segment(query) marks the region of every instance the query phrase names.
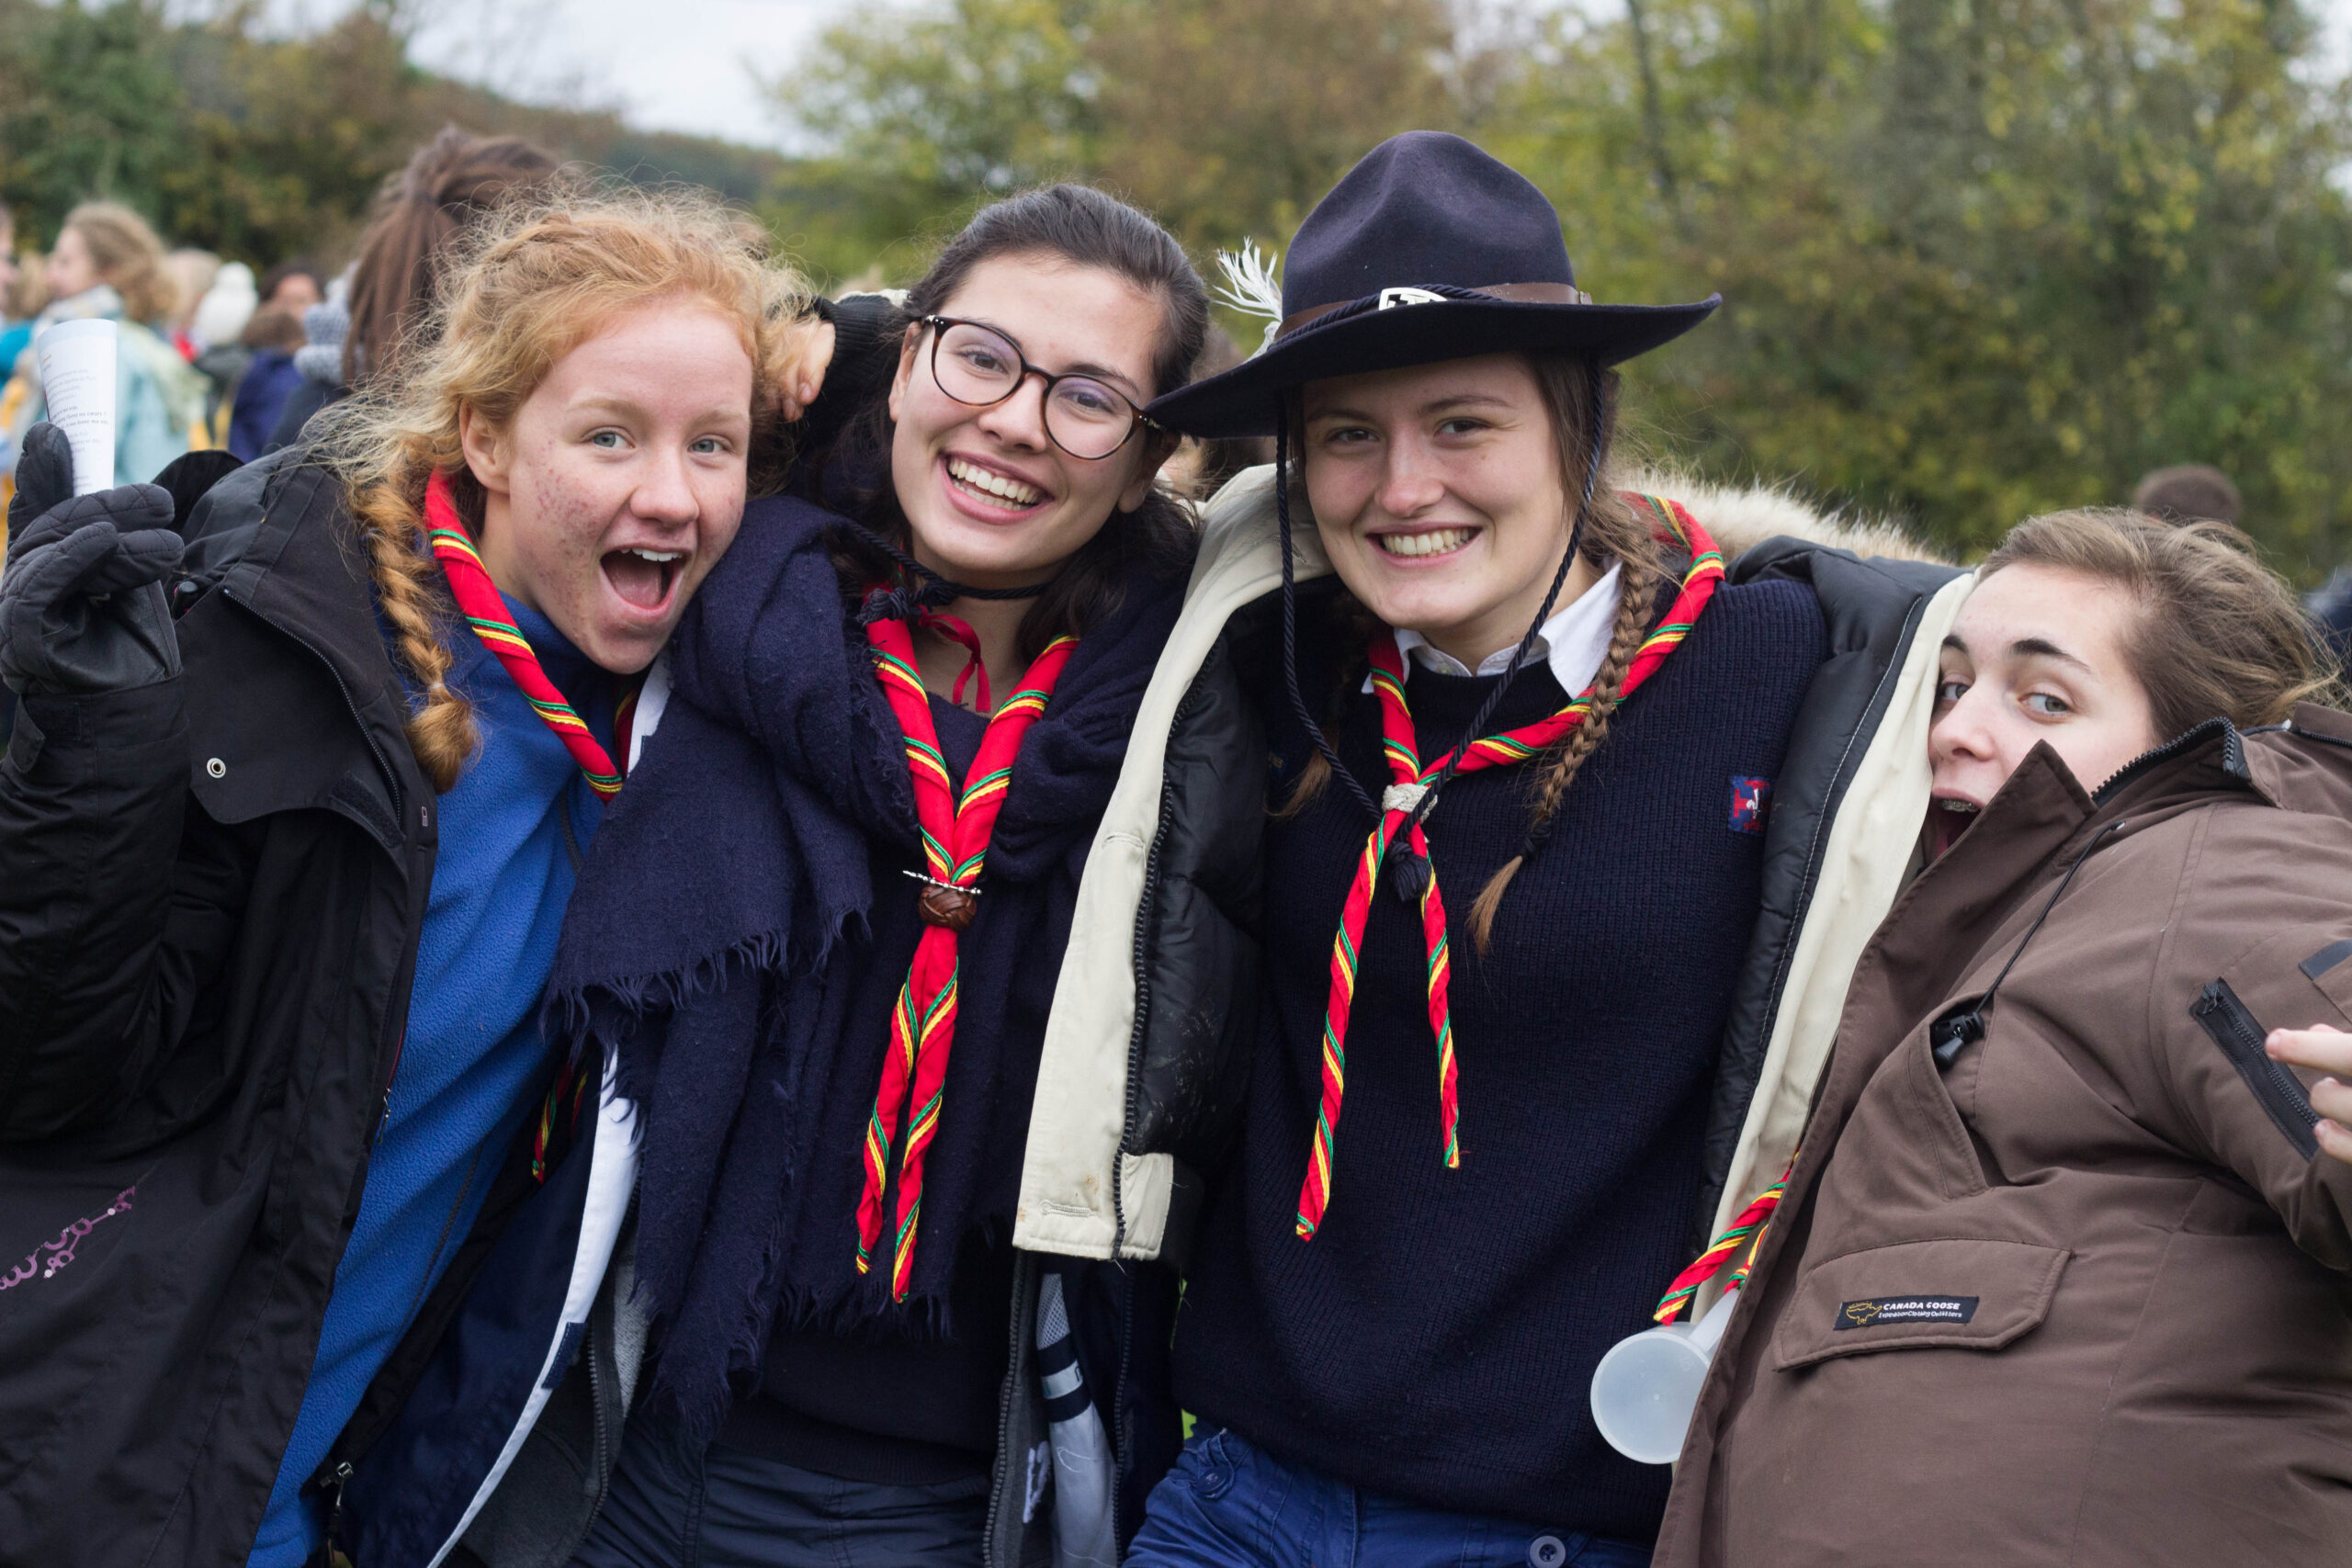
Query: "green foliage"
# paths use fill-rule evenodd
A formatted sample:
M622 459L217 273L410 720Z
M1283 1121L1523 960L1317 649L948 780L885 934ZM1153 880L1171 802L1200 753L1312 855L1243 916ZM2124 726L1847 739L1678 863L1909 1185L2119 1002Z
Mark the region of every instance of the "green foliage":
M19 220L23 241L46 242L73 204L96 196L124 200L145 213L172 244L192 244L264 265L299 253L335 256L357 235L378 186L444 124L531 137L564 156L650 183L679 179L707 185L745 204L768 197L786 165L778 153L705 138L636 131L610 114L532 107L419 70L409 62L400 7L390 0L368 0L322 33L288 39L265 33L253 5L232 5L205 22L173 22L158 0L0 0L0 198Z
M2352 216L2331 178L2352 141L2352 109L2341 83L2322 82L2312 20L2292 0L1630 0L1623 13L1560 12L1514 28L1429 0L955 0L951 6L865 16L826 35L815 62L775 85L778 99L827 149L788 180L778 210L834 271L907 276L923 257L896 241L947 227L992 191L1076 172L1149 206L1203 258L1246 235L1278 244L1347 164L1387 133L1420 125L1462 130L1530 175L1559 206L1583 282L1604 299L1661 300L1724 293L1725 311L1690 340L1634 367L1634 409L1670 457L1716 477L1786 481L1907 514L1955 547L1979 547L2035 510L2123 498L2141 471L2165 462L2212 461L2240 481L2254 532L2305 575L2345 555L2352 486Z

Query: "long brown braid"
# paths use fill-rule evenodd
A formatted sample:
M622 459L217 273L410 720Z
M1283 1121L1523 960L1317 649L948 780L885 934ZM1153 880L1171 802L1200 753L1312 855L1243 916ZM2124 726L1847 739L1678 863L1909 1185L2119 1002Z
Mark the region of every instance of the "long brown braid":
M1581 552L1596 567L1613 560L1621 567L1619 606L1610 646L1594 683L1594 704L1583 720L1550 750L1534 794L1529 829L1518 852L1495 873L1470 906L1467 921L1476 950L1485 955L1500 903L1514 878L1547 839L1563 798L1586 761L1604 740L1631 662L1651 627L1656 587L1664 570L1659 545L1648 519L1611 483L1597 484L1584 521ZM1589 452L1596 453L1606 476L1616 438L1617 378L1612 372L1596 376L1586 363L1558 355L1537 355L1531 362L1552 417L1562 473L1580 476ZM1590 440L1597 421L1600 442Z

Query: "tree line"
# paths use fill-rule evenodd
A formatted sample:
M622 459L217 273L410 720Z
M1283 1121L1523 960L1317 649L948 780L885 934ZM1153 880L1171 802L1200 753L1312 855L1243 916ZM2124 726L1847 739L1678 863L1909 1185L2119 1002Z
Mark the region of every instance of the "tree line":
M251 4L177 20L156 0L0 0L0 197L35 239L83 197L106 193L141 206L173 241L259 260L347 244L379 181L442 123L533 135L563 153L637 177L694 179L745 203L824 277L898 282L980 200L1036 180L1097 180L1158 212L1202 262L1247 239L1276 250L1330 182L1381 137L1414 126L1458 130L1529 174L1560 207L1582 285L1603 300L1728 299L1716 322L1633 368L1628 410L1658 448L1715 478L1771 479L1909 518L1960 548L1979 547L2032 511L2122 499L2140 472L2166 462L2213 462L2245 491L2247 523L2283 569L2312 578L2352 553L2352 209L2340 185L2352 141L2352 96L2296 0L1638 0L1516 11L1491 0L913 0L845 20L767 84L800 154L637 130L611 112L525 105L421 70L409 59L401 0L366 0L318 34L273 37Z

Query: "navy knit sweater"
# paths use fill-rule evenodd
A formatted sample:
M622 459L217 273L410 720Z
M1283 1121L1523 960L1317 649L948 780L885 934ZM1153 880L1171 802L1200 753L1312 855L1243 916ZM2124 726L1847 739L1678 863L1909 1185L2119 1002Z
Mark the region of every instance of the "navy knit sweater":
M1239 1153L1212 1201L1179 1320L1176 1389L1186 1408L1289 1460L1372 1491L1436 1507L1627 1540L1654 1540L1671 1472L1623 1460L1599 1437L1587 1405L1593 1367L1617 1339L1640 1328L1689 1247L1700 1183L1699 1149L1719 1037L1758 908L1763 845L1754 784L1775 775L1809 678L1828 649L1818 604L1800 584L1721 588L1688 639L1623 707L1563 801L1552 835L1503 899L1489 955L1477 954L1464 923L1473 897L1525 836L1532 767L1489 770L1450 784L1428 832L1451 918L1452 1006L1459 1064L1461 1168L1442 1169L1435 1050L1427 1021L1419 919L1383 886L1361 949L1330 1207L1313 1242L1293 1228L1319 1092L1319 1048L1332 936L1370 819L1339 787L1271 831L1266 916L1269 995ZM1413 671L1407 687L1425 756L1457 739L1493 682ZM1385 781L1374 698L1351 695L1334 743L1360 780ZM1539 668L1512 685L1498 728L1531 722L1566 699ZM1295 730L1277 733L1279 756L1305 754Z

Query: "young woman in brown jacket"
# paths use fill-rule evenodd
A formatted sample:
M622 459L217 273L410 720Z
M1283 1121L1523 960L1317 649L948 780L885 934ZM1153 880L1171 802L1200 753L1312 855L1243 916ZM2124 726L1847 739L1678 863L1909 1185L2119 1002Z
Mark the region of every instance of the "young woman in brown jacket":
M2341 1562L2352 1516L2352 1169L2322 1153L2309 1080L2278 1059L2327 1049L2328 1035L2272 1036L2269 1026L2352 1021L2352 717L2302 703L2326 687L2295 604L2231 529L2167 527L2121 513L2068 513L2027 523L1993 556L1945 644L1933 753L1932 862L1905 893L1858 965L1813 1121L1700 1397L1656 1555L1659 1568L1852 1564L2312 1564Z

